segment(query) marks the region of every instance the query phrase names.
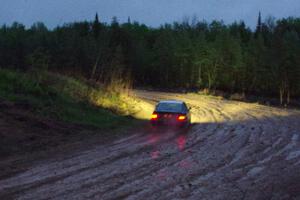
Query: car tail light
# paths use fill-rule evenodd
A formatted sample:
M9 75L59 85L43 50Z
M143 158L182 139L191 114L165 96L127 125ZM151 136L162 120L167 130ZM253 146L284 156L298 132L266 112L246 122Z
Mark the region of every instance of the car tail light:
M158 114L154 113L151 115L151 120L157 120L158 118Z
M177 121L181 121L186 120L186 116L184 115L179 115L177 119L179 120Z

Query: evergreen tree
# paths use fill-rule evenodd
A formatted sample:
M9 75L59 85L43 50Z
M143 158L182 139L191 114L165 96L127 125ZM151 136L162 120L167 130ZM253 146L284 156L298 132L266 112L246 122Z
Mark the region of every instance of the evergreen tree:
M93 31L94 37L97 38L99 37L99 34L101 30L101 23L99 22L98 13L96 13L94 22L93 23L92 29Z
M131 24L131 20L130 16L128 16L127 23L130 24Z
M263 26L261 16L261 12L259 12L258 20L257 23L255 33L255 38L259 37L258 36L262 31L262 24Z
M191 25L189 20L180 23L166 24L158 28L151 28L137 22L131 23L130 18L125 24L120 24L115 16L110 24L100 24L97 12L95 18L92 22L80 22L65 24L51 30L41 23L35 24L27 30L22 24L14 23L10 26L1 26L0 31L0 67L20 69L41 68L69 73L87 77L97 81L107 82L111 78L117 79L132 73L135 84L145 86L150 85L158 87L185 88L204 88L225 90L229 92L244 92L268 95L278 95L282 104L290 103L291 98L300 97L300 18L291 18L276 20L270 16L263 22L259 12L256 30L252 31L242 22L236 22L227 26L221 21L214 21L208 25L205 21L199 22L194 18Z

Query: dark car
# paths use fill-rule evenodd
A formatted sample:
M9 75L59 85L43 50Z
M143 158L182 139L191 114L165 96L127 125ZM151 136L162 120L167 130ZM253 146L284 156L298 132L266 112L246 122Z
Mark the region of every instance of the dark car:
M169 100L165 101L161 101L157 104L153 113L151 117L151 124L154 125L165 125L182 126L186 126L190 125L191 121L191 117L190 110L187 106L185 102L181 101L173 100Z

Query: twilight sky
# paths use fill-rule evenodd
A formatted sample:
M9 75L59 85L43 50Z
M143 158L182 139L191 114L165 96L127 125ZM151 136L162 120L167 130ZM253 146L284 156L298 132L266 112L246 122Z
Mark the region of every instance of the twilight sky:
M209 22L214 19L222 20L226 23L230 23L234 21L244 20L248 26L253 27L256 25L259 9L262 13L263 18L269 15L279 18L291 16L300 17L300 0L0 0L1 4L0 9L0 25L5 24L10 24L15 21L21 22L29 27L35 22L40 21L45 23L48 27L52 28L63 23L86 20L93 20L97 11L101 22L110 22L113 16L116 16L120 22L126 22L129 15L132 21L137 21L155 27L167 22L181 21L186 16L191 17L195 15L201 20L204 19Z

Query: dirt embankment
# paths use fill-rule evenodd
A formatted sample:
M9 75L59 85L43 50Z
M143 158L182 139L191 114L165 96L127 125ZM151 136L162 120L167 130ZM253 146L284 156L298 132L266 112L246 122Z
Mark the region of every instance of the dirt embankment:
M22 172L6 177L0 178L0 199L6 198L27 199L186 199L268 199L276 200L287 199L300 199L300 112L295 110L281 109L258 105L231 101L227 101L190 94L186 95L143 91L136 91L136 95L153 105L157 101L161 99L180 99L186 101L192 108L193 125L190 130L148 129L138 130L123 138L93 146L87 145L82 150L75 153L69 152L62 157L47 159L31 166Z
M9 102L5 101L1 101L0 104L1 111L0 114L0 132L2 140L1 141L1 148L0 153L2 158L17 154L28 152L29 153L46 148L53 145L58 145L59 142L64 142L64 140L67 140L67 137L62 137L69 135L76 130L75 126L65 124L52 121L48 119L43 119L35 116L30 113L30 109L29 105L16 104Z
M48 158L54 158L60 154L64 154L68 152L80 151L82 148L85 149L87 145L93 145L110 141L115 137L120 137L120 135L110 135L100 129L95 127L62 122L33 114L32 109L28 103L14 103L0 99L0 179L11 175L23 170L30 168L30 166L41 159Z

